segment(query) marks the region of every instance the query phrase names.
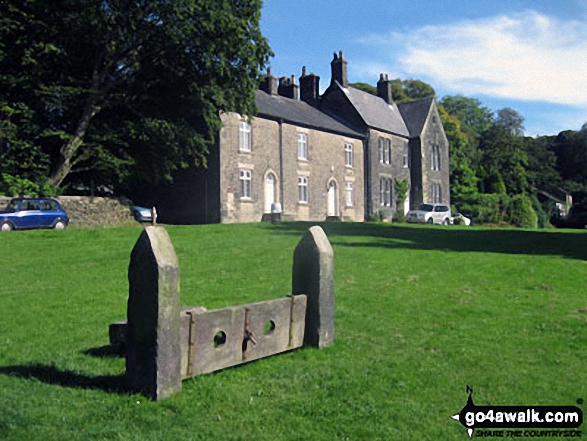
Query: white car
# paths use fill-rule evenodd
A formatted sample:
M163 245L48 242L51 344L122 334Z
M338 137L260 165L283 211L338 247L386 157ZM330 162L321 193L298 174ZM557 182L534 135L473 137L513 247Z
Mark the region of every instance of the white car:
M451 223L457 225L457 224L469 226L471 225L471 220L462 214L457 212L453 212L452 215Z
M451 212L449 206L445 204L421 204L418 209L409 211L406 216L406 221L410 223L421 223L449 225L452 220Z

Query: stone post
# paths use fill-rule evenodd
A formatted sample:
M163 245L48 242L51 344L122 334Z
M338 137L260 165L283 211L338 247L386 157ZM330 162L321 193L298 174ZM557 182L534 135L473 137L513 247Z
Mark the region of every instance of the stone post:
M127 314L126 374L128 383L131 389L143 393L156 400L166 397L181 389L180 304L180 281L178 260L173 246L166 230L162 227L148 226L141 234L132 251L128 274L129 282L129 294Z
M321 348L332 344L334 340L334 264L333 251L330 243L322 228L318 226L312 226L304 235L295 249L292 276L292 294L307 294L307 304L304 340L305 344Z

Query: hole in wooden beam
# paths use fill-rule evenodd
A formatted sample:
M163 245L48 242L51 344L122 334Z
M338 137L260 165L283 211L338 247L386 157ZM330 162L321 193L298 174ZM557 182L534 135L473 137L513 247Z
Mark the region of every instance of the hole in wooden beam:
M222 346L226 343L226 334L222 331L218 331L215 335L213 340L214 348L216 349Z
M272 320L270 320L265 324L264 329L264 335L268 335L272 334L275 330L276 326L274 321Z

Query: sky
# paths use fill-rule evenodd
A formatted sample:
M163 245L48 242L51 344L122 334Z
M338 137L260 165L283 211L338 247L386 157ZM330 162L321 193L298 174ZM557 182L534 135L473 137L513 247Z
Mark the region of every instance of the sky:
M579 130L587 120L587 0L295 0L264 0L261 28L275 55L270 61L272 75L279 76L301 75L302 66L319 76L322 91L330 84L330 63L334 52L342 51L348 63L348 82L362 82L375 85L381 72L389 74L390 78L419 79L431 85L435 89L438 101L447 95L462 95L479 99L482 104L493 111L509 106L525 118L525 131L528 136L555 135L564 130Z

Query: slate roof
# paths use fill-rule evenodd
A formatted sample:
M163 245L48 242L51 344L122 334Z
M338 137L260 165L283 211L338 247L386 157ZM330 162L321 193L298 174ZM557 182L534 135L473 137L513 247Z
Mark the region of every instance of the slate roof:
M408 137L410 134L395 102L390 105L386 103L383 99L379 97L352 87L344 88L337 82L337 84L342 90L368 126L392 133Z
M328 132L363 138L363 134L352 129L321 111L304 102L276 95L272 95L260 90L256 90L255 94L258 111L258 116L265 117L272 119L282 119L287 122L302 126L323 130Z
M432 98L425 98L417 101L402 103L398 105L399 110L409 130L411 137L415 137L420 136L429 113L434 99Z

